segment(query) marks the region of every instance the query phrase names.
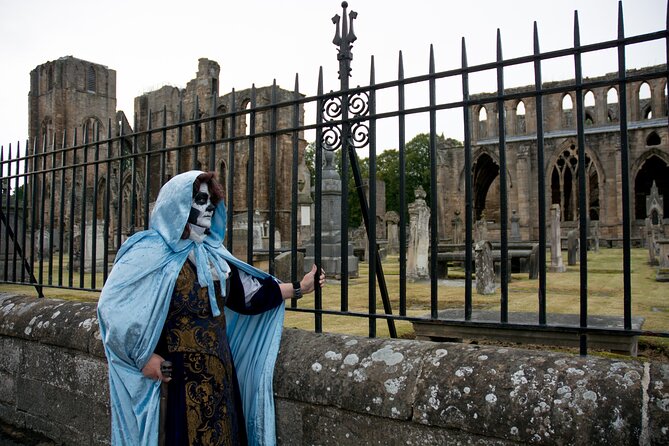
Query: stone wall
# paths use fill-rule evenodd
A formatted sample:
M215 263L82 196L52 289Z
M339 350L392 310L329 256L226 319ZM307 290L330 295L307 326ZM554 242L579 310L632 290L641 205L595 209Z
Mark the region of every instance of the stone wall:
M516 349L402 340L374 339L285 329L275 375L278 444L362 445L381 444L449 444L506 445L531 443L552 445L571 444L606 445L667 444L669 440L669 365L612 360ZM34 430L66 444L109 444L109 416L106 368L93 304L39 299L0 294L0 416L2 421Z

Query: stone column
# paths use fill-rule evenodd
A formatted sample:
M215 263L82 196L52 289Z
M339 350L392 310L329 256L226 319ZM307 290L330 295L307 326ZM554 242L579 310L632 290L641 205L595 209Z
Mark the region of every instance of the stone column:
M410 218L409 227L409 240L407 258L407 275L409 279L416 280L429 279L428 253L429 251L429 230L430 210L424 199L426 194L420 185L415 192L416 200L410 204L408 209Z
M560 204L553 204L550 209L551 223L551 265L549 270L552 272L565 272L566 268L563 263L561 249L561 237L560 222L561 218L560 216Z

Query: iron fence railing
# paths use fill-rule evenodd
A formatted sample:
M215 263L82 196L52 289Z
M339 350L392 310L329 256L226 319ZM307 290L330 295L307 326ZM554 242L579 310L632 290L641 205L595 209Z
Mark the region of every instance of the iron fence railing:
M267 269L274 274L277 253L290 252L290 280L301 277L297 260L304 247L299 232L298 198L305 131L315 136L312 238L315 264L322 265L323 225L322 190L324 151L341 151L341 197L339 247L340 310L324 309L321 291L316 291L314 307L305 308L292 301L289 310L313 313L315 330L320 332L325 314L368 318L370 336L377 336L377 322L385 319L391 336L396 336L395 321L426 321L442 325L521 328L509 321L509 215L507 165L508 122L504 112L497 114L497 134L492 139L499 163L499 228L501 297L498 323L472 321L474 205L472 173L476 145L471 134L476 123L471 111L488 103L503 111L510 100L534 101L536 123L535 143L537 203L533 209L538 223L538 313L531 329L579 333L582 353L586 352L588 334L616 333L621 330L588 326L588 249L580 249L580 302L578 326L548 326L546 298L547 203L545 143L546 99L554 94L575 93L577 159L586 159L584 92L594 88L612 87L618 90L618 123L620 154L624 303L624 333L668 336L632 328L631 239L631 211L627 89L630 84L659 79L666 81L668 74L666 64L639 72L628 72L625 56L627 46L644 42L664 41L669 51L668 29L626 38L620 4L617 39L582 46L576 12L573 47L541 53L535 23L533 55L503 59L501 35L497 36L497 61L473 66L467 64L466 42L462 40L461 68L435 72L434 51L431 47L428 74L405 78L401 52L396 80L376 84L372 58L369 85L353 88L349 86L356 14L343 3L343 17L335 16L340 90L324 94L321 68L316 96L303 96L296 76L294 91L281 95L276 83L269 88L269 100L259 103L255 86L244 98L231 91L222 109L216 91L202 107L197 96L189 117L185 114L183 101L170 122L168 110L149 111L144 122L136 120L132 132L121 122L98 123L65 132L38 135L25 144L8 145L0 152L2 239L2 283L33 284L41 296L43 287L100 290L108 275L115 252L127 236L148 226L151 204L160 185L179 172L193 168L215 171L226 187L228 211L227 247L235 253L239 249L251 264L262 255L268 258ZM462 109L464 177L464 318L456 321L439 318L438 246L446 235L441 233L437 203L458 192L438 188L437 112ZM429 238L430 316L408 316L407 273L406 118L420 113L428 116L431 212ZM376 185L377 123L395 119L399 157L399 288L396 295L397 308L392 307L378 246ZM362 211L369 247L368 312L356 312L349 309L349 211L347 203L349 174L353 177ZM582 58L585 54L612 49L618 51L617 77L592 80L582 77ZM567 57L574 58L574 81L547 85L542 80L542 62ZM578 205L580 246L588 246L585 162L578 164ZM534 70L533 88L505 90L504 69L527 64ZM495 93L470 95L469 76L492 69L497 76ZM436 82L446 79L460 79L462 95L456 102L440 99ZM406 107L406 87L427 84L428 103ZM254 209L264 208L267 245L258 248ZM377 112L377 95L392 91L397 97L397 108ZM369 170L362 173L356 149L367 148ZM667 130L666 92L656 116ZM377 292L382 296L383 312L376 310ZM284 244L278 244L275 233L280 226ZM306 107L316 108L315 116L304 115ZM370 181L367 195L363 187L363 174ZM235 224L240 214L246 216L242 224Z

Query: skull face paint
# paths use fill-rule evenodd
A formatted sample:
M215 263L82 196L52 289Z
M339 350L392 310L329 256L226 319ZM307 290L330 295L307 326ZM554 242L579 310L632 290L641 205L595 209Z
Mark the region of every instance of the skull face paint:
M216 207L212 204L208 186L206 183L200 185L199 190L193 198L192 205L189 216L188 221L190 223L207 229L211 228L213 214Z

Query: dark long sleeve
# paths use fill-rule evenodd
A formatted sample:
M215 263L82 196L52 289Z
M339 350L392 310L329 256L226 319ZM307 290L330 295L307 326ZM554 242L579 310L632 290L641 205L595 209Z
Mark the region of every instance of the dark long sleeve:
M247 304L245 292L240 276L240 272L234 265L230 264L231 270L231 274L228 280L230 286L226 302L226 306L232 310L241 314L253 315L262 313L278 306L283 303L283 300L279 285L272 276L265 279L257 279L261 286L255 293Z

